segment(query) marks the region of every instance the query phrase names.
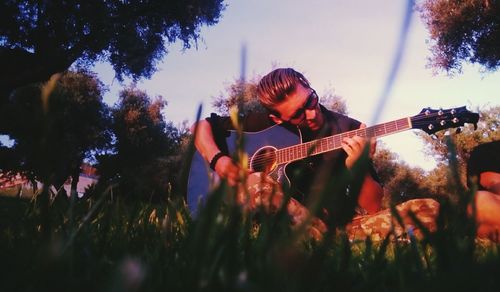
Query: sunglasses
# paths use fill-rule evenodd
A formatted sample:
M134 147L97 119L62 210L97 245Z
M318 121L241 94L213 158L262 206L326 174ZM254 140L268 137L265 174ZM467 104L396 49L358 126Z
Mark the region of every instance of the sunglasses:
M298 124L302 123L305 118L305 110L313 110L317 107L319 99L319 98L315 90L314 91L313 89L307 98L303 106L296 111L289 120L281 119L285 122L286 122L294 124Z

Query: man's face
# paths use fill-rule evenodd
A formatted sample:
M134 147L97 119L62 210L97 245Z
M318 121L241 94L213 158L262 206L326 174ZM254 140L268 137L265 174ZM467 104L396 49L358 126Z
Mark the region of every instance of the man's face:
M304 86L300 83L298 83L294 92L287 97L283 102L275 106L274 110L279 113L279 117L272 115L271 116L276 123L287 122L297 125L301 128L308 128L313 131L317 131L323 126L324 118L321 112L319 105L318 97L313 89Z

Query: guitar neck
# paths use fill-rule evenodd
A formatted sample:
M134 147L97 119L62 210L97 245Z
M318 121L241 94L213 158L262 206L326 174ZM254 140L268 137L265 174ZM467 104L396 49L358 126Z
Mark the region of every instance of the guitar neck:
M316 155L335 150L340 149L344 138L351 138L355 136L366 138L374 138L386 136L395 133L401 132L412 128L411 119L408 117L361 129L354 130L322 138L292 146L277 150L277 163L282 164L306 158L307 157Z

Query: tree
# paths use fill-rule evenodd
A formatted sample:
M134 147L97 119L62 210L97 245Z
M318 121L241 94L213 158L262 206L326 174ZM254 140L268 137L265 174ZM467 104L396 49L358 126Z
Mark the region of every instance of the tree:
M456 149L456 157L459 167L459 171L462 175L462 182L465 182L465 174L466 164L471 151L475 146L492 141L500 140L500 106L495 106L483 110L479 110L480 116L476 131L472 125L465 126L460 134L453 131L441 131L432 136L422 133L416 134L424 140L426 153L431 156L444 166L448 165L449 156L450 152L446 140L446 136L450 139Z
M128 76L135 78L148 77L155 71L156 65L166 53L167 44L180 40L184 43L184 48L190 48L198 39L201 25L216 25L224 6L221 0L176 0L172 1L150 0L124 0L32 1L1 1L0 6L0 65L2 69L0 75L0 103L11 90L21 85L48 80L55 73L64 71L76 62L81 66L87 67L97 61L107 61L111 63L118 79Z
M119 102L113 109L113 132L115 136L112 154L100 155L98 169L103 181L115 180L119 185L120 193L128 198L158 200L166 197L176 182L182 159L179 155L181 140L186 133L179 130L170 123L165 122L161 112L166 103L161 96L157 96L153 102L146 92L130 87L121 91Z
M488 70L496 70L500 65L500 2L489 0L473 0L459 1L437 0L424 0L419 7L421 16L429 31L432 42L432 49L431 66L436 69L443 69L449 72L460 71L462 62L478 63Z
M392 152L385 147L383 143L379 142L378 141L376 154L373 159L375 168L384 190L384 205L395 204L414 198L423 197L430 197L436 194L436 193L430 191L425 183L426 176L423 170L419 168L411 167L399 159L398 155Z
M228 115L230 108L235 105L241 104L240 110L242 114L246 114L251 111L256 112L264 112L265 108L260 104L257 93L257 89L258 81L261 77L256 77L251 80L246 82L241 82L241 80L236 80L232 83L226 86L225 93L221 93L217 96L213 98L212 104L218 113L224 115Z
M348 115L348 110L346 102L344 98L336 94L335 93L334 89L328 89L320 98L320 103L324 105L327 109L346 115Z
M95 75L84 71L78 72L66 72L58 79L54 79L48 84L34 84L16 89L10 96L6 107L2 108L2 114L8 122L2 125L3 133L8 135L15 141L12 148L2 147L2 168L16 172L20 172L28 177L32 181L36 179L48 185L54 185L58 188L66 181L68 177L72 177L72 190L76 191L81 166L84 159L92 159L92 152L104 148L109 141L109 115L108 108L102 99L105 88Z
M421 181L421 188L428 190L428 193L436 197L449 197L450 191L450 187L454 189L453 183L450 179L450 165L443 163L438 163L438 165L433 169L429 171Z

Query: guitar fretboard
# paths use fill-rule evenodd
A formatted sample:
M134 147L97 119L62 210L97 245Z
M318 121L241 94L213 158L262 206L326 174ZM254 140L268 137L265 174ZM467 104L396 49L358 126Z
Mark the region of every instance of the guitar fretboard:
M404 118L362 129L353 130L330 136L304 143L277 150L277 163L280 164L286 163L297 160L303 159L307 157L339 149L342 147L342 140L347 137L351 138L357 136L365 138L373 138L380 137L407 130L412 128L410 118Z

